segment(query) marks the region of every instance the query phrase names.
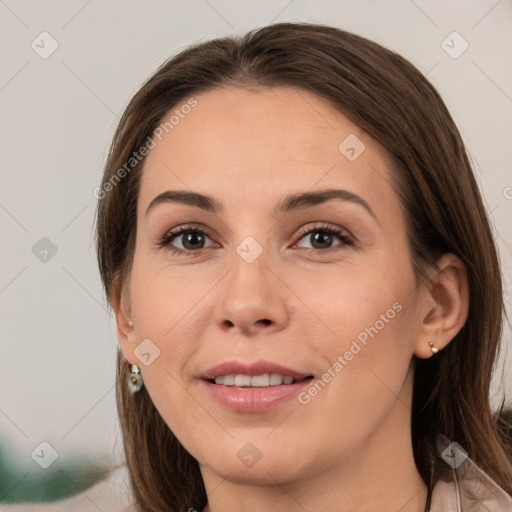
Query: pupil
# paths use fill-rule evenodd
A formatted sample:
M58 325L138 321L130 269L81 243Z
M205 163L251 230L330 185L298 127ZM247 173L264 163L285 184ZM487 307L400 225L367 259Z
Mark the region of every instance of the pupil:
M194 238L198 238L201 239L201 234L196 232L192 232L185 236L185 237L183 245L184 245L187 249L186 244L190 243L192 246L192 250L197 242Z
M328 245L331 241L331 237L332 235L328 233L317 232L316 234L312 235L313 237L314 243L311 245L315 246L316 243L324 244ZM320 248L324 247L325 246L321 246ZM319 247L314 247L317 248Z

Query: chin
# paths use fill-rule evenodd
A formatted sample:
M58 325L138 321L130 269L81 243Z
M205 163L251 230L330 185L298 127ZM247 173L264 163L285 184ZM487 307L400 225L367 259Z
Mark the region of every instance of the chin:
M290 460L286 462L279 460L261 460L251 467L247 467L240 463L226 461L220 465L217 459L212 465L208 465L209 470L220 476L224 477L231 482L241 485L275 485L277 482L284 483L296 480L300 477L300 471L293 467L294 461ZM205 466L201 465L201 470Z
M306 443L286 442L288 450L283 449L283 438L278 442L273 442L254 436L255 442L247 441L248 437L244 436L243 441L230 439L229 446L219 444L214 454L209 450L197 459L202 461L201 466L207 468L217 474L227 478L234 483L252 485L273 485L277 482L287 482L299 479L302 474L308 472L313 465L311 460L307 462L298 456L296 447ZM311 447L308 447L308 453L311 454Z

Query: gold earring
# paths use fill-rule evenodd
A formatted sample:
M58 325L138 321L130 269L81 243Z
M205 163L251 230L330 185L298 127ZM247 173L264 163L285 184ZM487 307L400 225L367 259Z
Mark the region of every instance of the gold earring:
M439 352L439 348L438 350L434 345L433 342L429 341L428 343L431 348L432 354L434 355L438 353Z

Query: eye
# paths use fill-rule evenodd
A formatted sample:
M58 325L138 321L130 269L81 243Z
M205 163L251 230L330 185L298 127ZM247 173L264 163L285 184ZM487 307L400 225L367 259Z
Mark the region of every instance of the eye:
M210 238L205 231L195 226L190 226L184 225L168 232L158 241L158 246L168 248L173 254L182 255L190 255L195 253L204 248L205 239ZM175 240L181 238L181 242L182 248L176 247L171 243Z
M306 238L309 235L309 240L312 245L311 250L314 251L320 251L332 249L336 249L337 247L332 247L333 238L338 238L342 243L337 246L354 246L354 239L347 231L339 227L326 224L321 224L302 231L300 239Z

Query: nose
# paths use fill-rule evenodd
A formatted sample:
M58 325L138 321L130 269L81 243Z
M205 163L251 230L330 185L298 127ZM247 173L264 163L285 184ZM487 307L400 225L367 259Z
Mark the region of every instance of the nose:
M215 307L214 320L221 329L227 332L231 331L248 336L262 334L269 334L284 329L288 320L288 313L286 305L286 296L287 288L279 277L276 268L267 265L268 261L263 252L255 261L249 263L235 253L233 259L234 266L217 288L217 303Z

